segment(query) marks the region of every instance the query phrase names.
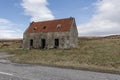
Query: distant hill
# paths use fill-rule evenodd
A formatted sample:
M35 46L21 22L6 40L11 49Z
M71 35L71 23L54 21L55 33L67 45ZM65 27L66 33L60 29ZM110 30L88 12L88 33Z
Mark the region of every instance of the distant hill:
M17 39L0 39L0 42L22 42L23 39L21 38Z
M99 36L101 37L97 36L84 36L78 38L81 40L92 40L105 39L120 39L120 35L111 35L109 36L101 36L103 37Z
M112 35L104 37L105 38L117 39L120 38L120 35Z

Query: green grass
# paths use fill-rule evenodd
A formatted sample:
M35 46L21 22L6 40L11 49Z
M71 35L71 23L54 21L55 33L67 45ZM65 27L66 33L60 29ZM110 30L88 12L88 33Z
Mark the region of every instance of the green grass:
M93 69L104 70L108 70L119 71L120 73L120 39L101 39L99 40L79 40L79 47L78 49L62 50L51 49L49 50L40 50L36 49L30 50L17 49L9 50L11 54L12 54L16 55L12 57L11 60L16 62L27 63L48 64L47 65L65 66L69 66L75 68L84 68Z

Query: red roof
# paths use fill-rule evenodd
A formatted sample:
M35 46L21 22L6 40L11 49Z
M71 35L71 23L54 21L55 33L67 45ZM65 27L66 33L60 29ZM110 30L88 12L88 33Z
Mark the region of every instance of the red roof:
M58 32L69 31L70 29L74 18L66 18L64 19L53 20L38 22L32 22L28 28L25 32L26 33L31 33L44 32Z

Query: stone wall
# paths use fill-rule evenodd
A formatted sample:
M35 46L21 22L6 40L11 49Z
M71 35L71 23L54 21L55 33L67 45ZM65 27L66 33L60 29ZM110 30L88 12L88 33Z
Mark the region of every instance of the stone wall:
M43 32L39 33L36 33L24 34L23 38L24 36L23 43L23 48L26 49L30 49L31 48L30 45L30 41L32 38L33 42L33 48L41 48L42 44L41 46L41 39L45 39L47 41L45 41L46 43L45 48L46 48L50 49L48 48L54 48L55 46L55 39L59 39L59 47L57 48L64 49L70 48L70 38L69 40L70 36L69 34L71 33L67 31L68 32L55 32L41 33Z
M76 21L74 21L70 30L70 47L73 48L78 48L78 33L77 28L75 22Z

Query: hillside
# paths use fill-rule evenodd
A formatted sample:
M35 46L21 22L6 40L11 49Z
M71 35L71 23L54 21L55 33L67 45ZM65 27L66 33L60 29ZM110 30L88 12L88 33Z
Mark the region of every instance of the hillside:
M98 37L79 37L79 47L76 49L62 50L58 49L42 50L37 49L29 50L23 50L22 47L22 40L16 41L2 41L1 40L0 45L7 44L10 46L4 46L0 47L0 51L7 51L11 54L12 54L16 55L11 58L10 59L15 62L28 63L33 63L46 65L59 66L65 67L69 67L77 69L84 69L93 70L102 71L115 72L119 72L120 74L120 36L118 35L112 35L114 36Z
M22 39L0 39L0 49L2 50L3 49L7 49L5 48L11 49L22 48Z

